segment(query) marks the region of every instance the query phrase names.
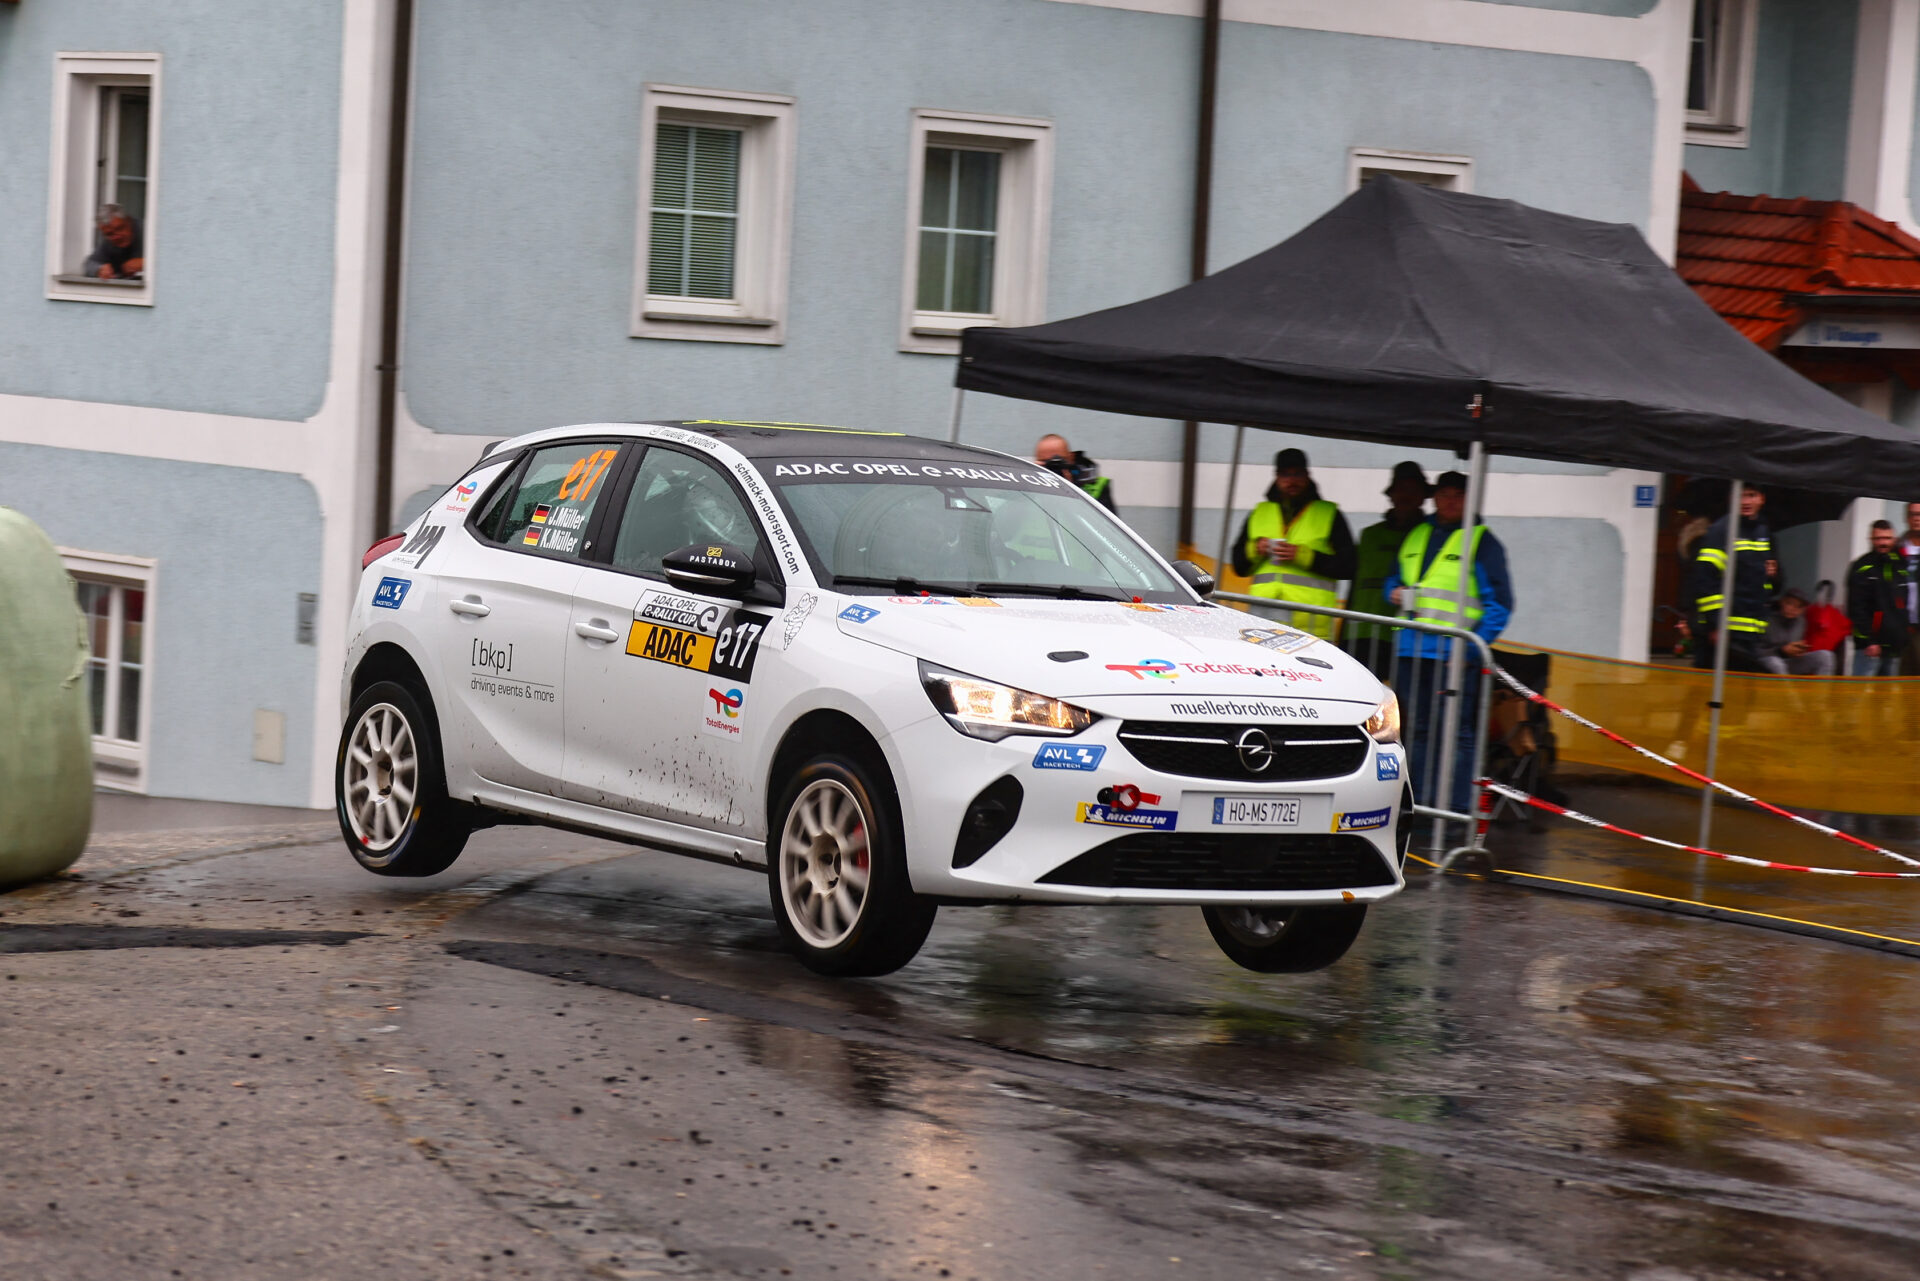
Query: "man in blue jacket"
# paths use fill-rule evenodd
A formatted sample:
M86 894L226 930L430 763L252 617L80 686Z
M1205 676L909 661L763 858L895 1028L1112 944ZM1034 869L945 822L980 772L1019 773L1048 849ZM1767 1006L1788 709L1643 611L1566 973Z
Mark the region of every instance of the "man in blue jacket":
M1397 569L1384 584L1387 595L1402 611L1416 619L1471 630L1491 644L1500 635L1511 616L1514 599L1504 546L1484 525L1475 528L1472 549L1463 548L1462 526L1467 479L1462 472L1448 471L1437 478L1433 498L1435 513L1410 531L1401 545ZM1416 796L1428 805L1437 802L1422 793L1437 777L1437 764L1428 747L1440 735L1445 711L1444 689L1450 637L1403 628L1398 639L1394 685L1403 702L1403 720L1409 723L1408 746ZM1476 650L1467 651L1452 786L1444 808L1471 814L1473 744L1478 713L1479 658ZM1459 596L1461 555L1470 557L1469 589L1464 600Z

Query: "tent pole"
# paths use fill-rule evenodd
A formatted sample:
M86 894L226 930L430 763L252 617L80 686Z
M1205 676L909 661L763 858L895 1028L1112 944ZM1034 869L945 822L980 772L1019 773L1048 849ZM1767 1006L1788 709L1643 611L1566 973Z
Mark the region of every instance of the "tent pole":
M960 435L962 416L964 392L963 388L955 386L950 418L949 443L957 443Z
M1467 645L1454 638L1449 643L1443 710L1438 740L1431 737L1434 727L1429 725L1429 743L1438 763L1435 808L1450 809L1455 767L1455 748L1464 711L1462 698ZM1460 606L1459 625L1466 628L1465 605L1473 585L1474 562L1473 549L1484 494L1487 459L1483 442L1476 436L1469 448L1468 480L1461 526L1462 549L1457 600ZM1474 409L1476 419L1483 410L1483 401L1476 395ZM1444 825L1436 822L1435 835L1440 835ZM1484 727L1475 727L1476 734L1484 732ZM1468 834L1474 829L1469 819Z
M1224 585L1231 532L1231 515L1245 432L1245 424L1236 425L1234 443L1226 490L1222 506L1222 521L1214 572L1215 582Z
M1736 478L1730 485L1727 535L1725 541L1726 556L1721 575L1721 602L1716 633L1708 739L1704 770L1708 779L1715 775L1730 639L1730 622L1737 561L1736 549L1744 484ZM1697 846L1710 849L1710 842L1715 790L1703 786Z

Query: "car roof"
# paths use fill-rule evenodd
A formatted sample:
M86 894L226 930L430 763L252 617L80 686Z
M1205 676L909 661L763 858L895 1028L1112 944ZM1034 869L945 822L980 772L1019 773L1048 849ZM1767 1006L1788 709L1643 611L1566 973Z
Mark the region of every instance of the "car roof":
M879 431L813 423L730 420L687 420L638 423L637 427L666 426L700 434L722 442L747 457L844 457L920 459L957 459L1004 464L1010 456L997 450L951 443L895 431Z

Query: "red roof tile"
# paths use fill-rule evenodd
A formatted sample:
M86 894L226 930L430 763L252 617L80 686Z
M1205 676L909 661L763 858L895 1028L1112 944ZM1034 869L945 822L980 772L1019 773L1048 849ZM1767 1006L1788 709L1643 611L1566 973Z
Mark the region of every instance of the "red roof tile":
M1920 239L1847 202L1703 192L1688 176L1682 190L1676 270L1715 311L1756 343L1772 351L1805 321L1806 310L1788 300L1793 295L1856 296L1866 305L1892 297L1920 296Z

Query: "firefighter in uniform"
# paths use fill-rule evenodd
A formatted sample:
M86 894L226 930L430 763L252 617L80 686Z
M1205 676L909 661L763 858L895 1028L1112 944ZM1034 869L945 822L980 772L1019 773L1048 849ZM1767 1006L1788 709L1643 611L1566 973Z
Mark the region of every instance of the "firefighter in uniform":
M1320 497L1302 450L1288 447L1275 456L1275 480L1241 528L1231 556L1236 573L1251 577L1250 595L1272 600L1339 607L1341 601L1338 584L1353 577L1358 559L1350 529L1336 505ZM1292 615L1292 625L1320 637L1331 639L1337 619L1323 615L1301 613Z
M1765 672L1757 651L1779 592L1778 571L1768 526L1762 514L1766 496L1757 488L1743 488L1738 522L1729 539L1730 517L1723 517L1710 526L1697 549L1690 575L1688 596L1693 603L1694 666L1711 669L1715 658L1715 636L1724 615L1728 633L1728 671ZM1722 587L1729 546L1735 559L1732 602L1723 601Z
M1475 525L1471 549L1463 546L1462 528L1467 478L1457 470L1440 474L1433 487L1434 514L1408 532L1400 546L1398 566L1385 585L1388 597L1415 619L1472 631L1491 644L1505 628L1515 604L1504 546L1484 525ZM1402 628L1398 641L1394 685L1401 700L1415 794L1424 801L1469 814L1480 669L1477 650L1468 652L1459 699L1460 712L1450 797L1429 800L1438 769L1430 749L1441 733L1445 711L1444 687L1451 637ZM1469 557L1468 587L1464 600L1461 595L1461 556Z

